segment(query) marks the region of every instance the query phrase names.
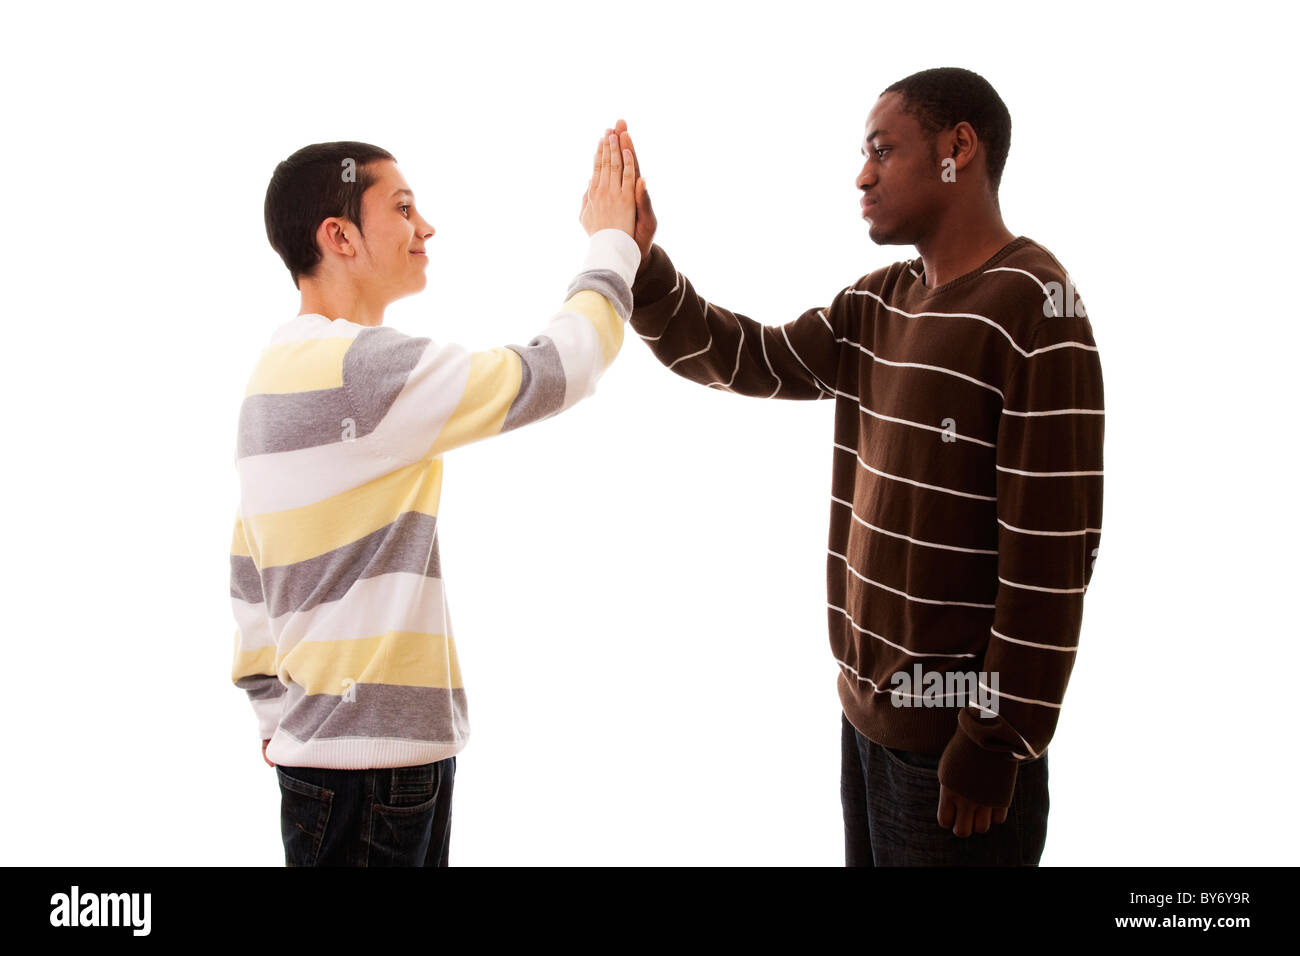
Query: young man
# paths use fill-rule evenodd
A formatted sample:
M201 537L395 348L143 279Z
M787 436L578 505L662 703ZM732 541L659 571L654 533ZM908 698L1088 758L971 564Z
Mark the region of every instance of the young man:
M231 552L231 593L238 628L232 679L247 692L257 717L264 759L276 768L282 792L282 829L287 865L447 865L455 757L469 736L465 695L444 599L436 530L444 451L555 415L590 394L621 346L639 254L634 239L633 171L613 135L602 138L580 217L592 243L560 311L531 343L475 352L402 334L381 324L387 304L425 288L431 227L416 210L414 196L390 153L364 143L344 142L309 145L278 165L266 193L267 235L301 291L300 314L277 328L252 373L240 410L237 458L241 492Z
M785 326L769 327L705 301L653 241L657 221L639 177L637 236L642 255L631 325L664 364L691 381L749 396L836 401L833 482L828 557L828 623L843 711L842 797L848 865L1037 864L1044 846L1048 805L1046 756L1072 666L1101 526L1103 414L1102 375L1090 325L1065 269L1042 245L1009 232L1000 218L997 190L1009 148L1011 116L991 85L969 70L941 69L918 72L886 89L868 115L857 188L874 243L915 245L920 257L873 271Z

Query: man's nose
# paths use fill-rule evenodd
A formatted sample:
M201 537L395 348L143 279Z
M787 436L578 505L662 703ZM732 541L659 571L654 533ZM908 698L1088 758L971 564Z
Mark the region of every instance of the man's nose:
M876 178L874 171L872 169L870 161L863 164L864 165L855 181L857 188L862 189L875 184Z

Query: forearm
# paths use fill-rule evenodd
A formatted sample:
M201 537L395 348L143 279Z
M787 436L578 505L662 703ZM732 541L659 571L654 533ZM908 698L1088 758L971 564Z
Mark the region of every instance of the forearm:
M811 309L786 326L766 326L746 316L709 303L675 267L661 247L655 245L633 288L634 306L630 324L655 355L671 371L700 384L750 396L795 399L815 399L833 396L838 349L833 310L843 295L827 309Z

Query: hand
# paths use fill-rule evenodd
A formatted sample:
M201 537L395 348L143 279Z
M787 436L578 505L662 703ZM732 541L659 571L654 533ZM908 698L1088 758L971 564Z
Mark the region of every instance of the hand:
M265 762L270 766L274 767L276 765L267 758L266 753L267 747L271 739L266 739L262 741L262 755Z
M640 249L642 269L648 263L652 244L657 228L657 219L652 208L645 181L640 174L639 164L631 138L624 120L618 119L613 132L619 135L622 148L631 152L636 184L636 226L634 237Z
M618 137L612 133L602 138L595 156L592 179L584 198L579 220L589 236L602 229L615 228L635 237L636 211L634 193L634 169L631 152L620 148Z
M940 826L945 829L951 828L956 837L968 837L973 832L982 834L987 832L992 824L999 824L1005 822L1009 809L982 805L971 801L941 784L937 818Z

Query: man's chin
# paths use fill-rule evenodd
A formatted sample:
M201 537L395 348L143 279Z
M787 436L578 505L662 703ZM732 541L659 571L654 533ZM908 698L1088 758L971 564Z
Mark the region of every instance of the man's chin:
M868 235L872 242L878 245L897 245L908 244L905 240L899 237L896 232L892 232L883 226L874 223L869 226Z

